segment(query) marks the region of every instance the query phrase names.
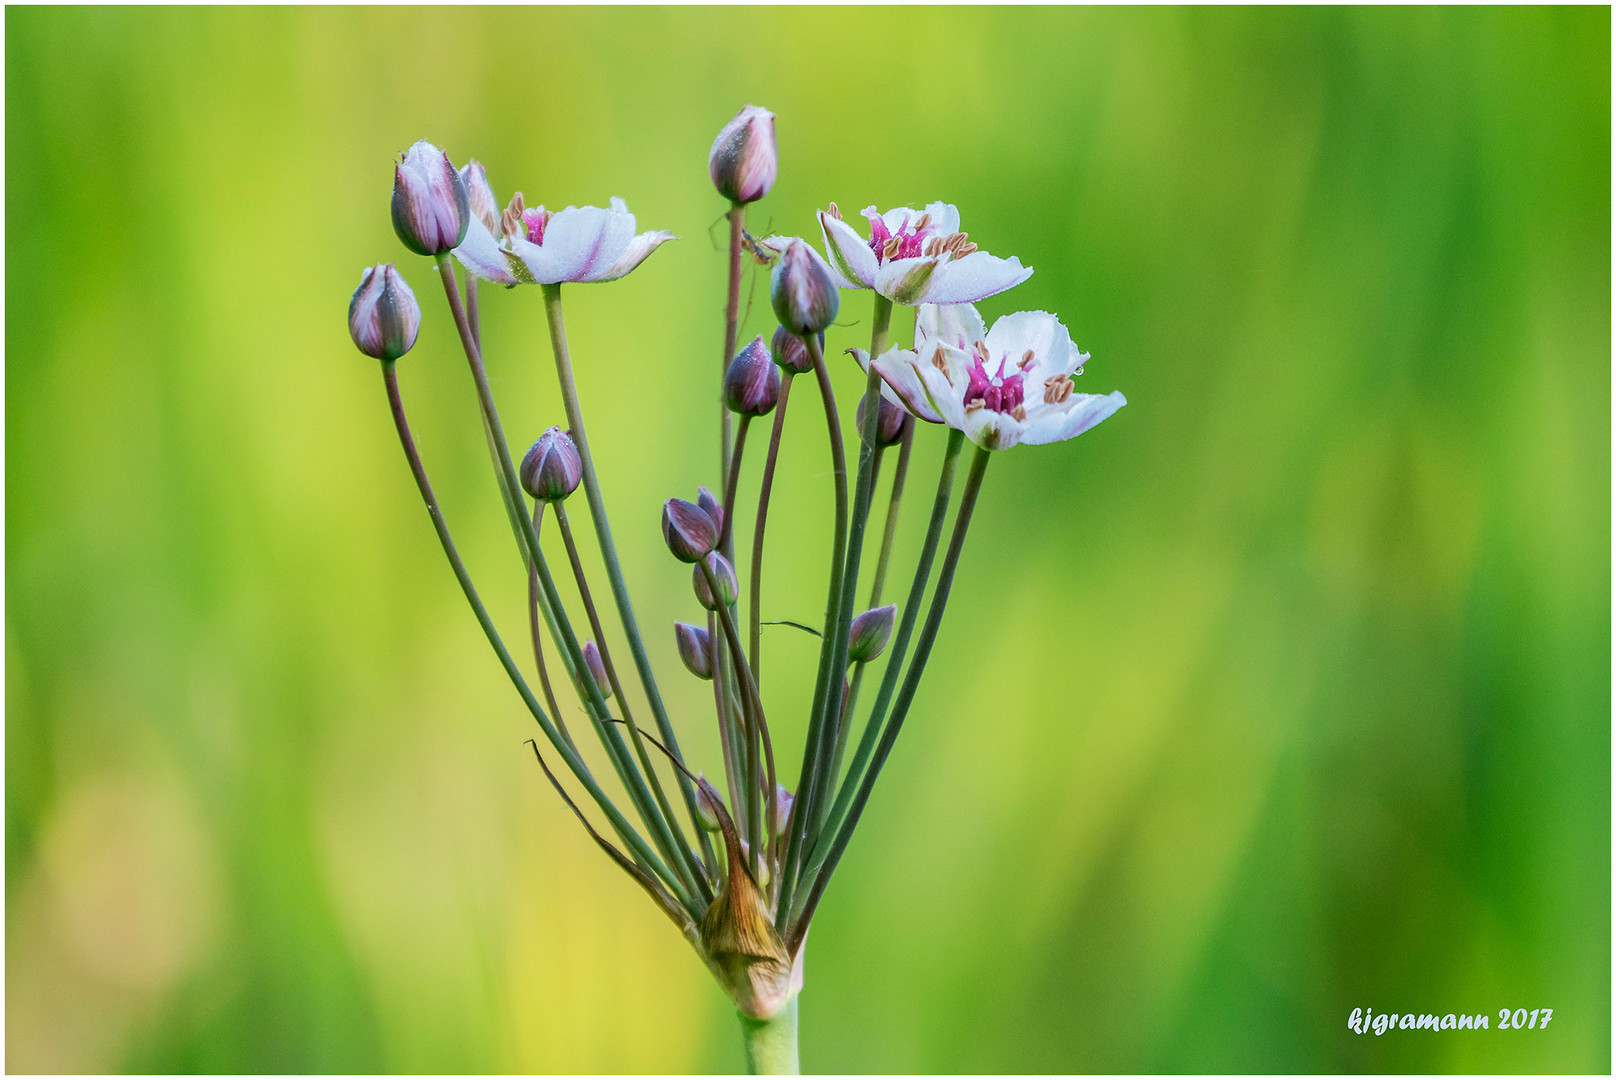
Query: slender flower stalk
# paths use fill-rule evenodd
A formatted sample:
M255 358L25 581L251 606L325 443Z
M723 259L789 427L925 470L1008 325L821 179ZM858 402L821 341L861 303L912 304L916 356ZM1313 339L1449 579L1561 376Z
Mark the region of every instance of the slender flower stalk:
M949 431L932 510L913 580L890 652L882 682L859 745L821 834L820 842L810 854L802 877L813 881L828 856L829 840L834 837L858 789L864 768L880 734L887 707L901 675L910 637L918 618L936 551L940 541L950 501L957 462L965 440L963 432ZM800 907L790 915L793 920L800 916Z
M939 571L938 581L913 659L875 754L846 818L829 849L824 866L810 887L801 913L788 937L788 950L794 950L800 942L828 882L853 832L906 717L936 638L990 454L985 448L977 447L964 487L952 537Z
M662 880L688 912L700 913L691 896L684 890L681 883L606 796L582 760L550 720L521 675L484 606L459 555L428 478L407 421L392 361L383 361L383 376L392 415L409 466L440 542L468 602L504 669L545 735L612 824L613 829L634 854L635 861Z
M906 415L900 436L899 451L889 495L889 505L876 567L872 581L869 604L872 608L879 605L894 541L902 496L913 440L914 420ZM843 707L844 720L839 729L836 755L830 775L833 783L839 775L843 752L850 732L851 718L855 711L867 663L857 663L855 667L849 691Z
M488 426L498 459L496 475L508 498L520 502L520 486L499 421L477 343L472 337L447 253L438 254L436 260L477 391L480 409ZM662 818L644 779L615 727L604 722L610 714L599 688L582 679L586 687L585 704L591 709L602 741L638 810L668 860L678 866L684 862L675 856L675 842L667 821ZM540 585L557 616L564 610L530 522L522 512L523 539L540 578ZM581 647L568 622L559 616L555 627L560 630L560 645L570 655L573 674L587 670ZM592 472L580 429L574 433L585 469L586 485ZM686 898L695 887L694 880L681 881L681 891Z
M662 739L672 755L681 756L677 738L661 698L635 616L613 540L592 458L573 376L566 336L559 284L545 284L542 288L559 381L572 438L578 449L583 468L583 485L610 586L635 665ZM698 823L695 788L681 772L678 782L692 823ZM706 833L697 828L708 865L716 864Z
M674 851L707 900L711 898L706 889L707 867L696 865L680 825L663 789L659 776L649 757L611 657L604 630L595 607L563 502L558 501L554 504L557 523L575 578L576 583L598 650L607 681L621 711L621 716L650 785L653 795L675 838ZM693 826L699 831L699 823L692 821Z
M549 678L542 642L540 603L540 589L536 570L529 561L528 568L529 618L536 670L546 702L559 729L569 744L576 750L576 745L566 727ZM535 534L540 532L544 503L536 502L533 511L532 521Z
M760 486L750 569L749 628L750 664L754 679L760 682L760 640L762 572L764 541L770 497L792 380L796 373L788 366L783 372L779 399L777 403L771 435Z
M740 289L743 263L743 240L745 213L745 205L733 201L727 215L729 226L728 271L725 317L725 331L719 382L720 387L735 351L738 334ZM732 429L731 415L720 390L719 399L721 427L720 483L727 486L729 465L731 457Z
M832 670L833 651L830 645L834 620L838 611L847 542L848 505L845 454L839 417L822 350L816 334L809 334L805 339L814 367L825 412L831 450L835 511L830 580L827 601L827 621L823 636L800 778L797 787L797 801L790 825L787 848L781 872L777 923L787 910L796 879L797 863L803 848L804 826L807 819L818 746L822 733L826 696L832 693L830 682L841 674Z

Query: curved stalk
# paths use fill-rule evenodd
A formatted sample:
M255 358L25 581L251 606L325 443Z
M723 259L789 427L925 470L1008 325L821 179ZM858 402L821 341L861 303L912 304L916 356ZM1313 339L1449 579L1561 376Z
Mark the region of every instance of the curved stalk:
M728 285L725 314L725 335L718 382L719 388L718 401L721 418L720 486L727 486L731 453L731 413L724 401L722 391L723 380L736 349L739 317L739 296L742 267L742 238L745 210L742 204L732 203L727 215L729 223L728 272Z
M782 383L760 486L750 569L749 635L750 661L754 679L760 681L760 646L762 566L764 537L774 474L794 370L788 366L782 373Z

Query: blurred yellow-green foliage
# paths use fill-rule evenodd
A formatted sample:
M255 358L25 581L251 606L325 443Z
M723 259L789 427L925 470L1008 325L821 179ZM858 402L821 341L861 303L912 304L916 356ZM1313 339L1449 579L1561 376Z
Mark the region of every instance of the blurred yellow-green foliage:
M567 290L574 358L626 570L689 755L718 772L705 691L677 667L668 623L694 613L686 571L660 548L658 501L713 481L724 262L704 157L717 128L748 100L777 111L782 170L751 231L812 233L814 208L954 201L975 239L1038 270L985 310L1056 310L1091 356L1082 390L1125 390L1131 405L1082 439L995 458L929 679L809 941L801 1053L814 1070L1608 1070L1610 1066L1610 10L79 9L6 12L6 1064L10 1070L730 1070L742 1065L733 1011L676 933L566 817L521 742L533 732L444 565L389 426L376 367L348 343L343 314L362 265L398 259L427 314L401 378L440 494L496 615L520 643L522 592L462 361L428 263L403 251L388 223L391 158L421 136L485 162L497 190L556 206L625 197L643 225L681 235L622 283ZM770 615L818 621L830 509L823 427L806 397L792 408L771 536ZM486 351L513 441L562 418L536 290L485 297ZM773 630L764 675L781 756L796 762L814 661L811 638ZM1344 1024L1358 1005L1384 1012L1489 1012L1493 1031L1355 1035ZM920 433L894 580L912 563L943 439ZM868 296L848 293L830 347L846 416L860 386L841 349L868 339ZM1498 1032L1502 1007L1554 1008L1546 1031ZM746 332L770 332L764 283Z

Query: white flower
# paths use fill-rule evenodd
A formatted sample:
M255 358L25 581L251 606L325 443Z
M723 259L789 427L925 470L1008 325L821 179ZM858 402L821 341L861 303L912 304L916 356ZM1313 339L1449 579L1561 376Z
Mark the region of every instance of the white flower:
M1014 258L1002 259L979 250L959 228L959 214L953 204L930 203L923 212L904 207L879 214L873 206L860 212L870 223L871 237L867 241L842 219L834 203L819 215L829 261L843 288L871 288L894 302L910 305L971 303L1006 290L1026 280L1034 272Z
M611 281L628 274L661 244L675 237L668 231L653 231L636 234L636 220L622 199L613 197L608 208L570 206L557 212L525 207L519 192L491 229L478 214L473 214L463 240L453 253L467 270L480 278L504 284Z
M896 399L917 417L963 431L972 442L988 450L1003 450L1020 443L1041 444L1067 440L1093 427L1127 403L1120 391L1104 395L1073 393L1073 380L1089 357L1073 347L1069 333L1055 316L1038 310L1004 315L984 334L981 317L970 304L922 307L917 316L914 350L888 349L873 364ZM868 354L853 350L862 367L869 368Z

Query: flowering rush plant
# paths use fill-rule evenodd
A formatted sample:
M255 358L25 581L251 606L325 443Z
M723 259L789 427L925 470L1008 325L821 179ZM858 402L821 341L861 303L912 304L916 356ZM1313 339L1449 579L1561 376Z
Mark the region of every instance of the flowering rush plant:
M576 387L563 317L563 284L612 281L637 269L672 233L643 231L620 198L605 207L530 208L520 192L501 204L481 162L455 167L443 149L418 141L396 163L392 199L394 230L409 252L432 258L473 380L476 403L526 582L532 655L519 663L491 618L456 548L408 422L396 368L416 340L421 314L414 292L390 262L365 269L348 308L351 336L361 352L379 360L389 406L408 464L448 561L493 650L543 735L530 741L541 770L593 840L673 922L739 1010L748 1063L757 1072L797 1072L797 1009L807 932L906 720L935 642L988 462L995 451L1074 438L1126 404L1121 393L1083 394L1074 388L1087 360L1057 316L1036 310L1006 315L987 329L972 304L1027 280L1033 269L983 250L965 234L954 205L861 211L862 227L846 221L834 202L818 214L818 236L753 239L744 229L746 208L768 193L779 171L773 113L748 105L719 132L708 157L711 180L729 206L729 273L720 376L719 459L713 488L663 503L660 528L672 557L692 568L693 620L672 627L676 651L689 675L709 682L722 761L708 765L717 781L682 754L675 718L666 709L614 545ZM793 381L811 374L828 433L834 530L814 692L810 701L766 702L761 687L764 543L775 469ZM511 288L537 284L545 309L567 426L550 426L519 456L508 442L483 363L478 289L484 281ZM946 428L932 511L911 582L900 602L885 603L884 589L911 452L922 424ZM873 315L869 349L848 349L867 375L856 413L858 453L851 473L823 340L838 316L843 288L871 290ZM751 423L772 414L743 584L737 569L736 495ZM779 324L771 339L737 343L744 256L773 264L769 295ZM605 569L609 610L585 574L567 505L581 485ZM796 766L775 752L768 711L807 706L807 734ZM872 572L862 574L878 474L887 455L896 454ZM918 307L911 348L887 340L895 304ZM884 657L878 686L861 726L855 722L866 672ZM568 565L552 570L539 541L546 526L558 532ZM952 521L945 529L965 441L974 446ZM614 801L596 777L604 767L618 779L625 797ZM615 615L626 658L610 642L603 615Z

